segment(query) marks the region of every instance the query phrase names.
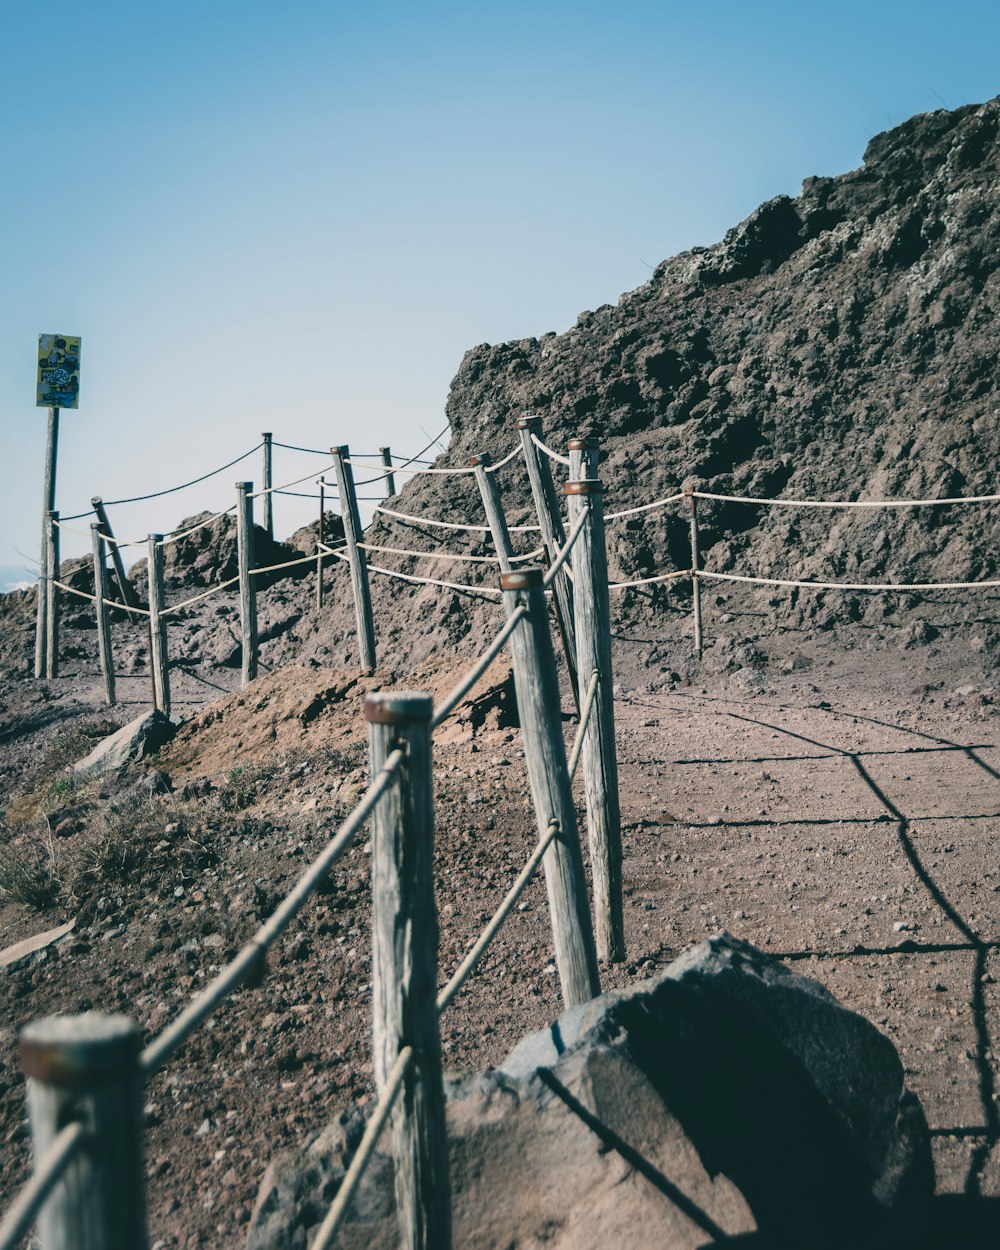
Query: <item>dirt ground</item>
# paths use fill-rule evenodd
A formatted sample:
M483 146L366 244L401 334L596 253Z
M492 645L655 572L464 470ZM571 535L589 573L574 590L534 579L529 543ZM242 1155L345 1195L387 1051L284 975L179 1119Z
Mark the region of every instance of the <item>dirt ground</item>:
M754 619L735 602L705 618L711 646L700 669L654 627L621 629L615 642L628 962L601 970L605 989L647 976L691 943L724 928L819 980L893 1039L931 1124L939 1194L994 1207L1000 1196L1000 1121L994 1035L1000 1022L1000 755L992 679L966 628L942 629L934 645L906 649L903 633L777 631L747 644ZM55 883L47 899L0 906L0 949L76 916L70 937L0 973L0 1206L5 1206L30 1165L15 1037L25 1022L53 1011L124 1010L152 1035L170 1020L272 909L364 789L367 763L361 696L393 676L360 681L329 669L284 668L227 701L238 674L230 669L175 674L176 712L199 717L152 766L169 776L172 793L150 772L104 786L73 787L62 770L106 725L93 664L83 657L55 682L9 681L2 696L4 843ZM151 1241L156 1249L242 1246L260 1177L276 1152L304 1142L345 1106L371 1097L368 851L363 835L273 953L264 984L238 993L149 1084L145 1114ZM500 661L477 704L440 732L435 755L441 974L447 976L508 888L537 836ZM500 1061L523 1034L548 1022L561 1010L542 883L537 879L441 1025L448 1066L476 1070ZM122 674L118 721L146 707L146 679ZM468 663L442 661L422 677L440 695Z

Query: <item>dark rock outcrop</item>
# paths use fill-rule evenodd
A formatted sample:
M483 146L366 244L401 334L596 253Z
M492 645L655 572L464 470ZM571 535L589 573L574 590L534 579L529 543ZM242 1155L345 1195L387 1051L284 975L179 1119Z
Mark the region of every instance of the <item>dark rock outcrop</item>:
M920 1105L904 1086L902 1065L890 1041L816 983L798 976L748 944L722 934L687 952L657 978L567 1012L548 1029L524 1040L498 1070L448 1082L448 1118L456 1244L499 1248L540 1243L577 1250L601 1250L608 1246L693 1248L757 1230L756 1245L842 1249L917 1247L934 1183L928 1131ZM360 1137L361 1115L351 1112L331 1127L302 1154L277 1160L265 1178L250 1234L250 1250L304 1250L309 1228L320 1221ZM391 1159L376 1155L342 1239L345 1246L388 1247L397 1244Z

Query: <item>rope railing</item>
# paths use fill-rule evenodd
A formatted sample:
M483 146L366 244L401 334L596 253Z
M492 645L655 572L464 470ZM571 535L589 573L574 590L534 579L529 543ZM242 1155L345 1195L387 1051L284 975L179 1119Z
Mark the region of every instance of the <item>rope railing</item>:
M345 457L344 461L353 467L371 470L379 470L372 478L359 481L358 485L367 484L396 473L407 473L415 475L468 475L474 473L474 469L466 467L452 468L444 468L424 467L410 468L409 466L395 465L391 468L384 465L366 461L351 457Z
M684 492L694 497L713 501L772 507L800 507L826 509L885 509L991 503L1000 502L1000 494L937 498L840 501L791 498L770 498L729 495L698 491Z
M613 591L692 577L692 569L686 569L669 573L625 581L609 581L609 590Z
M308 555L291 560L260 567L255 567L249 570L251 578L252 577L306 564L315 565L317 554L322 554L321 552L313 555Z
M369 505L367 510L400 520L430 527L481 533L491 533L490 527L486 525L466 523L448 522L401 512L381 505ZM540 525L509 525L509 533L540 533Z
M147 1076L156 1071L179 1048L202 1022L247 978L260 972L266 952L304 905L333 865L349 847L378 801L394 781L405 756L403 749L396 749L387 758L379 774L327 845L300 877L294 888L238 955L189 1004L179 1017L145 1048L140 1057L140 1067Z
M369 484L400 472L415 475L449 475L454 476L474 475L475 467L450 467L446 468L428 467L422 464L415 468L408 467L416 462L412 460L392 467L355 457L344 458L353 467L377 471L373 477L359 481L357 485ZM519 444L500 460L486 467L486 472L495 472L523 453L523 447ZM569 463L567 458L564 463Z
M342 1225L357 1187L366 1169L397 1098L414 1055L413 1047L406 1046L400 1052L391 1070L384 1089L377 1103L335 1197L311 1245L309 1250L329 1250L337 1233Z
M483 466L486 473L494 473L505 466L519 456L524 452L523 446L519 443L515 448L497 462Z
M581 756L586 731L595 703L600 678L598 671L594 670L591 676L580 713L578 728L567 766L570 781L574 779Z
M641 505L605 514L605 521L615 520L662 508L679 501L687 497L682 493L676 493Z
M0 1250L14 1250L31 1227L52 1191L87 1140L88 1130L81 1121L74 1121L63 1128L54 1140L45 1155L37 1162L32 1177L22 1188L0 1223Z
M98 598L93 594L77 589L53 577L51 584L69 594L94 602ZM120 610L124 612L137 612L149 616L149 611L138 606L128 605L105 597L102 602L110 610Z
M371 564L367 564L368 571L416 585L431 585L480 596L499 597L503 592L486 587L455 583L443 580L402 573L398 571ZM331 554L349 564L350 556L338 549L333 549L322 543L324 554Z
M141 502L178 492L200 483L223 472L241 462L261 449L265 443L260 442L246 452L216 469L179 485L159 491L139 496L114 500L104 500L105 507L115 506ZM70 520L79 519L90 514L90 508L84 512L70 516Z
M164 617L176 613L208 598L238 583L240 579L238 574L233 577L215 585L196 595L164 609L160 616Z
M332 460L329 464L318 470L314 470L306 474L276 486L265 487L257 491L248 493L249 498L253 499L282 491L306 481L315 479L318 475L332 470L336 465Z
M195 525L182 530L174 531L157 542L157 546L166 547L182 540L197 532L210 526L217 521L235 511L237 505L233 504L227 508L209 516Z
M547 571L543 580L543 587L548 588L568 559L574 544L588 521L588 515L587 511L582 511L569 533L556 558Z
M803 589L885 592L898 591L929 591L989 588L1000 588L1000 580L928 583L851 583L769 578L699 570L694 575L699 579L716 580Z
M465 696L482 676L499 653L519 623L527 614L527 608L523 604L515 610L472 668L446 698L434 711L431 723L432 729L440 726L451 714Z
M145 546L148 539L121 540L101 530L99 532L104 541L119 548ZM50 522L59 529L80 536L90 538L91 530L86 530L66 524L65 521L52 517ZM93 515L91 513L79 515Z
M537 844L527 862L498 909L448 982L439 993L437 999L438 1012L443 1012L452 1001L476 966L530 881L551 842L559 833L559 821L551 820L546 833Z
M552 460L567 467L571 466L569 456L564 456L548 446L532 431L530 437L532 443L548 457Z
M407 549L362 542L357 545L365 551L393 554L416 558L474 563L502 564L497 556L479 556L470 554ZM529 562L538 558L543 554L543 548L537 548L532 551L521 555L509 557L509 563Z

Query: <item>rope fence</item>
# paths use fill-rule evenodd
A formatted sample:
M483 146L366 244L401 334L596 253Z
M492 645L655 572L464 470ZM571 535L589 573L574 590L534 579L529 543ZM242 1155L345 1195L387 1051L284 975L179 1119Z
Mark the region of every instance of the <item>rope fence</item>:
M33 1175L17 1196L0 1224L0 1250L13 1250L33 1225L44 1204L86 1141L88 1133L85 1125L78 1120L65 1125L43 1157L36 1161Z
M139 1060L140 1069L148 1076L160 1068L200 1025L248 978L261 976L267 951L309 899L333 865L347 850L379 800L393 782L404 760L404 751L398 749L391 753L374 781L321 853L302 874L294 888L239 953L191 1002L185 1010L142 1051Z
M366 699L372 782L274 911L236 955L137 1056L131 1077L142 1087L241 986L257 986L265 975L267 953L371 820L372 830L373 965L399 989L398 995L373 995L377 1099L343 1182L312 1243L313 1250L329 1250L386 1126L392 1121L395 1151L421 1151L421 1167L404 1175L397 1193L404 1226L422 1229L423 1244L450 1245L450 1218L437 1021L467 983L540 866L545 868L553 945L565 1005L574 1007L601 992L597 958L624 959L621 925L621 849L617 786L605 789L601 778L616 777L609 592L684 579L691 582L696 646L700 654L700 582L713 581L816 590L903 592L999 588L1000 580L905 583L831 582L717 572L700 567L697 501L781 507L886 509L1000 502L1000 494L941 499L856 501L763 499L690 490L604 515L600 483L584 472L598 460L593 442L574 439L577 473L567 485L569 530L532 488L539 524L507 527L501 508L488 526L416 516L377 504L371 511L404 523L492 536L497 556L398 548L362 540L352 466L380 469L380 480L396 470L333 449L345 535L343 548L318 540L315 554L255 567L252 500L286 492L316 473L254 492L250 483L239 483L237 504L184 531L148 537L149 609L106 597L104 543L121 548L105 519L90 530L94 542L95 594L58 580L58 530L80 533L50 512L49 543L55 553L43 574L50 632L55 627L55 589L94 602L102 639L111 609L148 615L156 704L169 714L164 620L238 583L245 683L256 673L256 578L332 558L349 565L359 631L372 620L367 573L504 602L505 621L452 690L435 708L427 695L386 691ZM438 989L432 855L425 852L434 836L430 736L450 717L508 645L537 834L536 844L497 908L447 981ZM141 1124L126 1125L80 1110L69 1124L39 1125L32 1110L32 1133L50 1145L36 1155L35 1171L0 1223L0 1250L11 1250L58 1194L60 1213L88 1200L88 1187L66 1171L101 1150L95 1134L121 1134L141 1144ZM686 502L690 510L691 567L620 582L608 578L604 523ZM164 604L163 549L236 510L238 574L178 604ZM559 618L565 641L572 636L580 669L568 666L579 713L575 737L567 754L546 594L562 572L572 589L571 610ZM502 566L499 588L461 584L367 564L368 553ZM581 766L584 770L595 931L590 926L572 785ZM484 472L493 472L523 453L532 474L533 446L552 462L571 465L525 424L523 444ZM89 1098L109 1097L104 1066L96 1064L91 1084L77 1076L81 1109ZM544 546L522 555L511 555L508 533L542 533ZM264 447L277 446L305 454L330 454L280 443L266 441L223 467L174 490L206 480ZM414 989L413 968L433 968L432 995ZM143 1210L129 1180L114 1177L127 1207ZM399 470L464 476L476 469L409 468L415 456ZM509 567L529 564L545 554L550 567ZM136 502L172 492L166 491L112 503ZM57 1080L26 1069L30 1081Z
M242 462L262 448L265 444L261 442L239 456L223 465L207 473L183 483L166 489L138 496L114 500L104 500L105 506L115 506L143 502L175 493L210 479ZM90 510L69 516L69 520L79 519L90 514Z

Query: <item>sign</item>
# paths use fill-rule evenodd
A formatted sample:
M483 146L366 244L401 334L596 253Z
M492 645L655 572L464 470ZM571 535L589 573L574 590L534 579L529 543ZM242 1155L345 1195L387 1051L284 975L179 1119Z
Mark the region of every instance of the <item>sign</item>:
M42 334L39 338L36 406L51 408L63 408L74 409L78 407L81 338L77 336Z

